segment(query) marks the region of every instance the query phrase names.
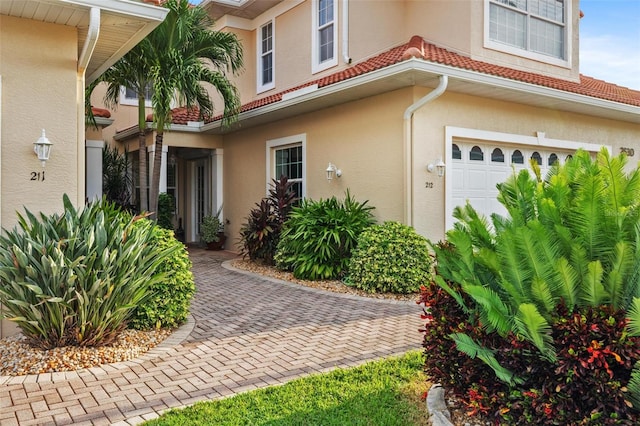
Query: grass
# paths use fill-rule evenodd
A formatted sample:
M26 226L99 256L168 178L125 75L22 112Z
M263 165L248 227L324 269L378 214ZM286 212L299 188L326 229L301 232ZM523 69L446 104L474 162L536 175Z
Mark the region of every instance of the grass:
M145 426L170 425L266 425L273 426L296 425L341 425L420 426L429 424L422 394L428 390L428 383L422 371L423 361L421 352L415 351L398 358L391 358L348 369L339 369L328 373L309 376L285 384L244 393L225 399L198 403L185 409L171 410L157 419L147 422Z

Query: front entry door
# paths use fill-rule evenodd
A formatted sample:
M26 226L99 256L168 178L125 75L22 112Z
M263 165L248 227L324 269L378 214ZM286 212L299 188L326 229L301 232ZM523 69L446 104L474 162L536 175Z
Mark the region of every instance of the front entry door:
M200 224L204 216L211 213L209 208L210 204L210 196L208 163L207 159L200 159L193 162L193 176L192 180L193 184L193 197L192 220L193 226L190 228L193 230L192 241L199 241Z

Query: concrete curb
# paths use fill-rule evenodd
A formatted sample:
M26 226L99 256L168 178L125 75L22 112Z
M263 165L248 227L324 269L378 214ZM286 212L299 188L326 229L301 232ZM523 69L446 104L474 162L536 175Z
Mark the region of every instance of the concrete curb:
M450 413L446 405L444 395L445 395L444 388L439 384L434 384L429 391L426 400L427 409L430 414L431 421L434 426L453 426Z

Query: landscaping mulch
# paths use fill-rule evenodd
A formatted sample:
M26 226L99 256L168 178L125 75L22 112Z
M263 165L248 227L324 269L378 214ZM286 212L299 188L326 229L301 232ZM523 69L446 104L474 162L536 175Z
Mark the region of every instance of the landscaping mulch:
M246 259L236 259L231 262L232 267L261 275L283 280L308 287L339 293L348 294L371 298L417 302L419 298L419 293L409 295L389 293L372 293L351 287L338 280L317 280L319 281L304 280L295 278L291 272L282 271L274 267Z

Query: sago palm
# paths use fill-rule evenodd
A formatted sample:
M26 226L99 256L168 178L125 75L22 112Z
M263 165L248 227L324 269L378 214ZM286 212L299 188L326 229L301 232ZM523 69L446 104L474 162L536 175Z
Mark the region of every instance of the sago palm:
M438 275L435 281L454 297L467 312L478 315L486 330L505 336L512 333L533 343L544 358L554 362L556 356L551 331L553 313L561 302L568 308L609 305L628 312L630 334L640 335L640 171L638 167L628 174L624 172L626 156L611 157L604 147L593 161L587 152L580 151L563 166L555 165L543 182L534 164L534 177L525 169L498 186L498 198L508 211L507 217L492 215L491 222L478 214L470 205L456 208L454 214L458 220L453 229L447 233L448 244L435 245ZM510 382L517 380L513 373L501 368L490 350L482 347L467 336L461 334L452 336L460 350L484 360L501 379ZM457 283L468 298L454 291L451 283Z

